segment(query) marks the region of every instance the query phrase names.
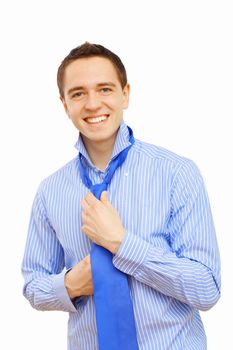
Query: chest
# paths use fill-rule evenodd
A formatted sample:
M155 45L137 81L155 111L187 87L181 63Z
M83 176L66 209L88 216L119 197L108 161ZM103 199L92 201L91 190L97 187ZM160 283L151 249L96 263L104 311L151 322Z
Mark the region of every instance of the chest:
M170 215L170 191L169 182L161 171L151 171L126 167L119 170L114 176L108 188L108 196L111 203L117 210L120 216L123 226L130 232L153 244L156 235L161 235L168 236L167 225ZM81 217L81 201L86 195L88 190L83 184L81 180L77 178L77 181L66 181L66 185L62 187L62 191L58 188L53 191L59 193L55 200L56 204L54 206L54 201L48 202L48 211L49 219L64 250L66 263L66 267L69 268L89 254L91 247L91 241L81 231L82 222ZM95 174L95 182L103 180Z

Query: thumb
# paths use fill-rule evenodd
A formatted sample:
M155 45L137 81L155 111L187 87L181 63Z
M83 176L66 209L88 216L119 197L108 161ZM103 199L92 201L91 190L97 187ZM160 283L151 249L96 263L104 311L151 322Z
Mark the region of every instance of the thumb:
M107 203L108 201L108 195L107 191L103 191L101 195L100 199L102 203Z

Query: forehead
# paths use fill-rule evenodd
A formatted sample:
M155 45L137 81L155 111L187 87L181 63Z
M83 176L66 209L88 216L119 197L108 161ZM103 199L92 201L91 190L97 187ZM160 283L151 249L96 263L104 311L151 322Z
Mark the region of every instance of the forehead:
M75 85L80 86L91 87L98 84L108 81L108 82L112 82L117 85L120 85L120 81L116 69L113 64L110 60L104 57L100 57L94 56L96 57L81 58L74 61L69 64L66 68L64 74L64 81L63 79L64 91Z

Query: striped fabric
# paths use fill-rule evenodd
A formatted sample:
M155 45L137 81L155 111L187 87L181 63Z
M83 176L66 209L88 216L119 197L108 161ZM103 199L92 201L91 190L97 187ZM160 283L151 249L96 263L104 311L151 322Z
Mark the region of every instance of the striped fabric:
M118 252L113 259L114 266L129 275L129 284L134 310L138 341L140 350L201 350L207 348L204 329L198 310L208 310L216 303L220 295L220 260L213 222L207 194L199 171L193 162L164 149L136 140L121 168L116 171L108 190L110 203L117 209L127 233ZM98 350L93 297L84 297L71 301L64 286L64 273L90 253L91 242L81 231L81 209L80 202L88 190L82 183L78 169L79 156L41 182L33 204L22 269L25 280L24 294L34 308L41 310L59 310L69 312L68 350ZM86 165L89 177L94 184L102 181L105 173L98 170L91 162L80 137L76 145ZM129 145L127 126L122 122L117 137L112 158Z

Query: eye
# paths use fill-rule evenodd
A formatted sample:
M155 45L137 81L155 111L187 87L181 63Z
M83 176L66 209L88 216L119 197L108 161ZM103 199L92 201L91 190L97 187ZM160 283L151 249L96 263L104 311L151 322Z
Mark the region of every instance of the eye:
M107 94L111 92L112 90L111 89L107 87L103 87L101 90L101 91L103 94Z
M84 94L84 92L80 91L75 92L72 96L72 98L81 98Z

